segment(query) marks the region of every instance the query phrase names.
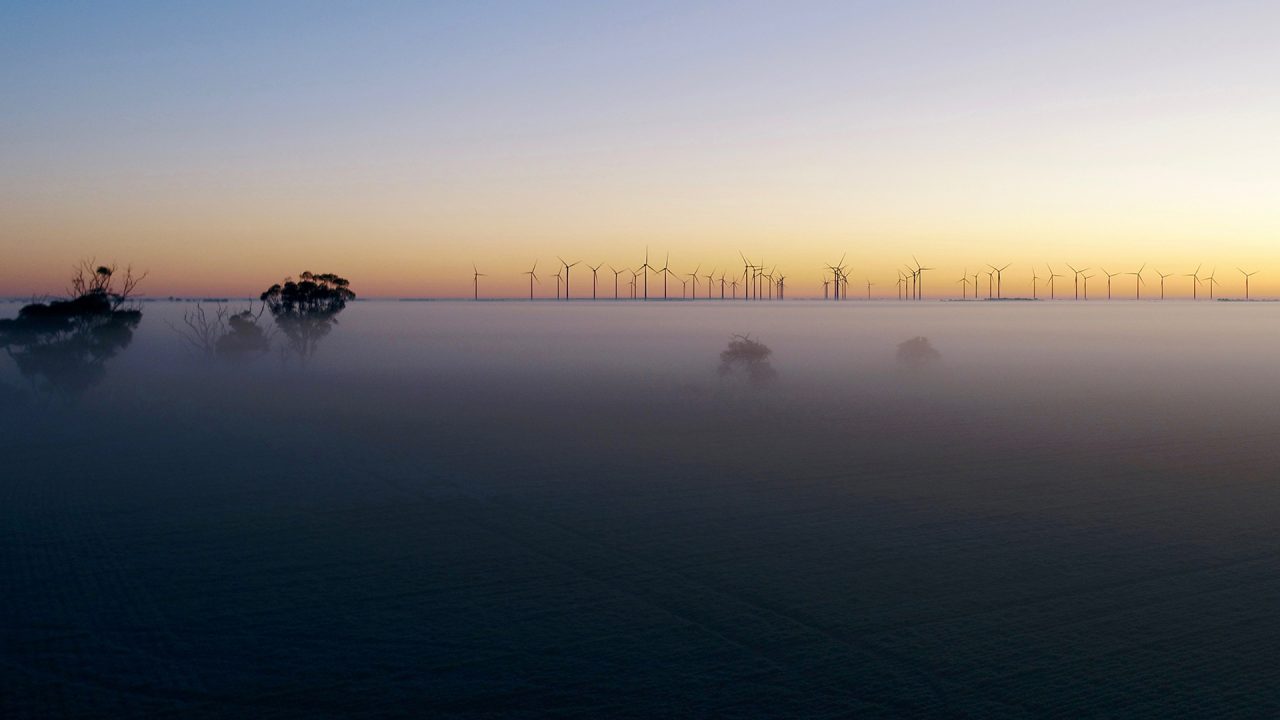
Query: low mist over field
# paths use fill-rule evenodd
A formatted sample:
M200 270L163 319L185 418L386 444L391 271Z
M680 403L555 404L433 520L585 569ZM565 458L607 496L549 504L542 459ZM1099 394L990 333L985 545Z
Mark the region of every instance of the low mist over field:
M1117 711L1280 709L1267 639L1280 630L1272 616L1280 588L1269 568L1280 546L1274 508L1276 338L1267 332L1280 306L1211 304L703 304L365 302L350 305L304 364L273 351L232 359L196 353L179 331L192 303L147 303L130 345L105 362L102 377L74 397L35 387L5 360L4 584L9 594L2 701L9 712L91 714L105 703L122 713L209 712L231 703L249 713L328 711L375 713L421 704L439 713L601 715L711 714L748 702L744 715L1093 714Z

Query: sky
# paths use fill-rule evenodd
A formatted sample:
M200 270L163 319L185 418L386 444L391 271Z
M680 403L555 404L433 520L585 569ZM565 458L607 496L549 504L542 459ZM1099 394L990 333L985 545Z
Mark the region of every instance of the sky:
M486 297L527 297L525 270L538 261L540 295L553 294L555 257L630 267L669 254L673 271L741 269L740 251L787 275L790 296L821 295L822 268L846 253L852 280L892 296L897 269L915 257L935 270L929 294L957 294L962 271L1009 263L1005 293L1029 294L1032 272L1069 263L1129 273L1144 264L1170 274L1169 296L1190 294L1184 273L1217 267L1223 294L1240 294L1238 266L1255 271L1254 295L1280 295L1280 202L1280 6L1274 2L635 2L132 2L10 2L0 14L0 296L61 293L70 265L87 256L145 270L147 295L250 295L303 270L340 273L362 296L470 296L474 262Z

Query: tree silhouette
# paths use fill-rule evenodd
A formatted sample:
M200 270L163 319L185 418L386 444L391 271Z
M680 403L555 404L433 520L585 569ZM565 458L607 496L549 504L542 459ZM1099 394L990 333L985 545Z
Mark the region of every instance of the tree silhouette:
M941 354L933 347L928 339L924 337L918 336L898 344L896 356L898 363L902 366L910 368L919 368L936 362L941 359Z
M0 320L0 345L15 362L20 373L39 391L75 399L105 377L105 363L130 344L142 314L140 310L125 306L142 276L134 277L130 269L120 278L115 266L94 266L93 262L81 262L72 278L70 299L28 304L21 308L16 318Z
M729 345L720 354L720 362L717 373L722 377L730 376L740 369L744 372L748 381L759 388L777 380L778 373L769 361L772 351L769 347L747 335L731 335Z
M337 316L355 296L346 279L333 274L315 274L305 271L297 282L286 279L283 285L277 283L263 293L260 298L272 315L277 325L288 340L290 349L304 362L314 353L320 340L328 334L337 322Z

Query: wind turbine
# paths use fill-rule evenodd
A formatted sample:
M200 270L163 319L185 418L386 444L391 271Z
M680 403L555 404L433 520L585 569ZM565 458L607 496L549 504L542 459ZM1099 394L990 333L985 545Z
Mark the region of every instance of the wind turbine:
M923 297L923 288L922 275L924 271L931 270L935 268L927 267L922 267L914 255L912 255L913 260L916 264L915 272L918 278L917 295L916 299L920 301Z
M997 267L989 265L995 272L996 276L997 299L1002 299L1002 272L1011 265L1007 264L1005 266L997 268Z
M703 276L707 279L707 285L706 285L708 294L707 297L708 300L712 299L712 292L714 276L715 270L713 269L707 276ZM696 294L696 282L695 284L695 296Z
M1260 271L1246 272L1242 269L1238 268L1238 271L1244 276L1245 284L1246 300L1250 300L1250 292L1249 288L1250 278L1255 275Z
M1089 278L1095 277L1092 275L1083 275L1084 285L1084 300L1088 300L1087 288L1087 283Z
M682 284L682 299L685 299L687 296L688 285L688 281L681 278L680 280Z
M736 291L739 283L736 277L730 281L731 290L732 294L732 299L736 301Z
M537 262L536 260L530 271L526 271L524 274L528 275L530 279L530 284L529 299L534 300L534 285L535 281L540 282L536 275L536 268Z
M555 276L554 276L557 280L557 293L556 297L558 301L561 297L561 284L564 278L562 274L563 270L558 270Z
M659 271L663 276L664 283L663 286L663 299L668 300L668 277L672 274L669 268L669 254L668 252L664 261L664 265Z
M871 289L873 284L868 278L866 283L867 291L867 300L871 300Z
M646 247L645 256L645 263L637 270L642 270L644 273L644 301L648 299L647 287L648 283L648 275L650 271L654 269L648 262L649 256L649 252L648 247Z
M1210 275L1210 276L1204 279L1209 284L1209 299L1214 300L1214 290L1216 285L1221 284L1215 279L1216 271L1216 266Z
M826 266L832 273L833 292L832 299L838 301L841 297L841 278L840 274L842 269L845 258L847 254L843 254L837 264Z
M969 282L967 274L967 267L960 279L957 282L957 284L962 284L962 300L967 298L967 289ZM977 290L975 286L975 300Z
M1154 270L1160 278L1160 293L1161 291L1160 299L1163 300L1165 299L1165 282L1166 278L1172 276L1172 273L1163 273L1158 270Z
M626 272L627 269L620 270L614 269L610 264L609 268L615 275L615 300L619 299L619 276L622 272Z
M633 277L630 285L631 287L631 299L633 300L637 299L638 282L640 274L640 268L634 269L627 268L632 273ZM647 276L646 278L646 287L647 285Z
M473 282L474 294L473 299L478 300L478 278L487 275L479 273L474 263L473 264Z
M1080 278L1082 273L1086 272L1091 268L1077 269L1068 263L1068 267L1073 271L1074 275L1075 296L1075 300L1080 300ZM1086 294L1086 300L1087 298L1087 292Z
M785 275L779 274L777 282L777 286L778 298L780 301L785 299Z
M748 261L743 253L739 251L740 256L743 260L744 266L743 278L742 282L744 289L744 299L748 299L749 294L748 287L748 281L749 271L752 267L750 261ZM734 295L734 299L736 299L736 289L735 287Z
M581 261L576 261L573 263L568 263L558 256L556 257L564 266L564 296L565 300L570 299L570 268L577 265Z
M1111 281L1114 276L1121 274L1120 272L1113 273L1106 271L1105 268L1100 268L1103 273L1107 276L1108 300L1112 299L1111 285Z
M1050 274L1048 277L1051 291L1051 300L1056 299L1056 292L1055 279L1058 277L1063 277L1063 275L1055 273L1050 265L1046 265L1047 268Z
M823 279L822 283L824 294L824 300L828 300L829 296L830 280Z
M592 297L593 301L597 299L597 271L604 264L599 264L593 267L589 265L588 266L591 270L593 274Z
M1193 279L1193 300L1198 299L1198 295L1197 290L1199 285L1201 284L1201 280L1198 275L1202 265L1198 265L1195 271L1190 274L1184 275L1185 277L1189 277Z
M1141 286L1145 284L1145 280L1143 279L1142 274L1145 269L1145 262L1136 273L1124 273L1132 275L1136 276L1135 285L1135 300L1140 300L1140 292Z
M697 299L698 277L697 273L701 269L699 264L696 269L691 273L689 275L693 282L694 295L694 299Z
M725 282L726 272L722 271L719 279L720 289L720 299L723 300L725 299Z
M903 299L903 297L905 286L905 278L901 270L897 270L898 278L896 282L899 302Z
M980 288L979 281L980 272L975 272L973 275L974 299L977 300ZM989 288L989 295L990 293L990 286ZM990 277L989 280L990 283Z
M993 297L994 279L995 273L991 271L985 271L988 277L988 299L991 299Z
M1037 298L1037 287L1038 277L1035 269L1033 264L1033 300Z

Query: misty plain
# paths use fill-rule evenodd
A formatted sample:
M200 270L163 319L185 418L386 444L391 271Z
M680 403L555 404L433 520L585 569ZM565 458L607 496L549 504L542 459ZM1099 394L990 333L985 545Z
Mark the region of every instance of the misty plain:
M144 302L134 337L84 392L69 396L37 388L0 355L4 480L0 485L0 587L5 588L0 709L4 717L128 715L377 716L748 717L1260 715L1280 713L1280 674L1273 668L1280 630L1280 487L1277 483L1279 305L1199 302L420 302L354 301L304 364L272 352L232 361L195 354L179 334L192 302Z

